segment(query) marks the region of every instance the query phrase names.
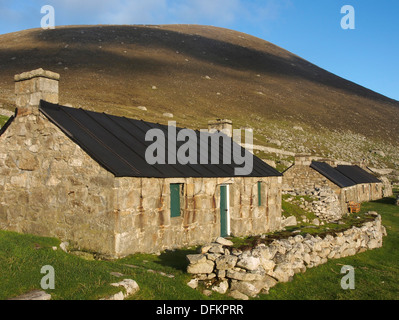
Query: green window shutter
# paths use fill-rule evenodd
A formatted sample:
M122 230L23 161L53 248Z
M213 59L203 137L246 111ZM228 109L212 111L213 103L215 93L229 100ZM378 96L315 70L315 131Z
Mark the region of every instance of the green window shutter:
M170 203L171 217L178 217L181 215L180 210L180 184L170 184Z
M259 207L262 206L262 183L260 182L258 182L258 205Z
M221 186L220 191L220 215L221 237L225 237L229 235L228 232L228 213L227 192L227 186Z

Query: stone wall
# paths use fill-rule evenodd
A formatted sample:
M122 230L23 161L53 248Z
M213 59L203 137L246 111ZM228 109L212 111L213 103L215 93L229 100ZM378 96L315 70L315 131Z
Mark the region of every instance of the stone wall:
M229 183L230 229L232 235L239 236L256 235L280 229L281 219L281 177L263 178L201 178L165 179L117 178L115 182L116 199L118 216L116 234L116 253L121 256L138 252L155 252L192 245L199 245L210 241L220 235L220 185ZM170 218L170 183L182 183L184 195L181 204L181 217ZM264 187L262 189L265 202L261 207L257 206L257 181L262 181Z
M313 212L316 216L322 220L327 222L334 221L341 219L343 214L347 211L343 212L339 197L337 195L333 190L329 188L324 188L320 189L316 188L310 195L313 201L308 201L303 198L297 199L293 197L288 197L285 201L293 203L297 205L302 209L309 212ZM287 193L293 196L297 193Z
M94 161L77 145L67 137L43 115L37 111L23 109L0 138L0 228L8 230L45 236L51 236L66 240L74 240L83 248L101 252L112 252L114 247L113 189L114 183L114 176L101 167Z
M393 194L392 184L391 183L387 177L379 177L383 184L383 197L391 197Z
M350 187L342 189L342 193L341 200L343 206L350 201L354 201L359 203L377 200L383 198L383 183L373 183L371 184L360 184Z
M312 193L315 189L328 188L333 189L338 195L340 191L340 188L328 179L318 172L310 167L310 162L309 165L296 164L291 167L284 172L283 181L283 191L291 191L296 192L300 194Z
M370 212L369 215L376 218L358 227L353 227L343 232L339 232L334 235L328 235L323 238L307 234L305 237L298 235L287 239L275 240L270 245L260 244L254 248L243 251L232 247L232 242L225 239L219 238L215 242L201 248L201 254L187 256L189 263L187 272L194 275L196 281L204 281L205 285L217 292L224 294L228 292L234 297L245 299L249 296L254 297L260 293L268 293L270 288L281 282L287 282L297 273L302 273L309 269L325 263L330 259L336 259L353 255L382 246L383 238L386 234L385 228L381 223L381 216L374 212Z

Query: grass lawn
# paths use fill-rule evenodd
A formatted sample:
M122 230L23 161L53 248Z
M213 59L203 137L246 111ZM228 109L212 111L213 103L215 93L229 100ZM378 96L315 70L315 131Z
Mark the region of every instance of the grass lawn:
M9 118L5 116L1 115L0 116L0 128L3 127L3 126L7 121Z
M295 275L293 282L279 284L270 290L270 294L261 296L260 299L276 300L274 299L327 300L349 299L354 300L399 300L399 207L394 205L394 198L387 198L377 201L363 204L362 208L362 212L373 211L379 212L382 216L383 225L386 227L388 236L384 238L384 243L382 248L365 252L352 257L348 257L335 260L331 260L327 263L316 268L307 270L306 273ZM341 280L344 275L340 273L341 269L345 265L349 265L355 268L355 290L342 290L340 284Z
M52 295L52 299L67 300L94 300L121 291L108 284L127 278L135 279L140 287L140 292L132 299L145 300L178 300L227 299L229 298L215 293L208 297L186 285L191 278L185 271L187 266L185 255L195 252L195 248L165 252L160 255L138 254L114 261L86 261L79 257L66 253L59 249L53 250L53 246L59 246L59 240L19 234L0 230L0 299L4 300L27 292L34 289L40 289L40 282L43 276L40 271L43 266L50 265L55 268L55 290L45 290ZM322 300L339 299L399 299L399 223L399 208L394 205L394 198L387 198L382 200L363 204L362 212L376 211L381 214L388 233L383 248L365 252L354 256L331 261L314 269L309 269L303 274L297 274L292 282L279 284L270 290L270 295L260 295L258 300L297 300L318 299ZM355 290L343 290L340 286L341 279L344 275L339 273L343 265L352 265L355 269ZM125 274L122 278L111 275L111 271Z

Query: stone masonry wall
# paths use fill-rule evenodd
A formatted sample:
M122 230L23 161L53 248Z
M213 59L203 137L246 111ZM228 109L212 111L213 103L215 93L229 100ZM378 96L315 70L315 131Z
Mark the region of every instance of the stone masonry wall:
M114 245L113 188L114 180L113 176L95 162L77 145L67 137L43 115L33 109L21 109L19 114L7 130L0 138L0 229L46 236L52 236L62 239L76 241L83 248L95 251L109 253L113 251Z
M364 223L361 227L353 227L343 232L339 232L334 236L329 234L323 238L311 235L290 237L287 239L275 240L269 245L261 244L253 248L243 251L232 247L232 242L219 237L215 242L201 248L201 254L187 256L189 263L187 272L194 275L194 279L189 286L197 287L198 281L204 281L205 285L213 290L222 294L229 292L232 297L240 299L248 299L248 297L254 297L260 293L268 293L270 288L281 282L287 282L297 273L305 272L308 268L312 268L325 263L330 259L335 259L354 255L369 250L381 247L386 232L385 228L381 223L381 216L374 212L368 214L374 216L376 220Z
M300 165L296 164L284 172L283 181L283 191L292 191L297 192L303 194L307 192L311 193L316 189L329 188L339 193L339 187L315 170L308 165Z
M236 178L232 179L210 178L165 179L117 178L115 183L117 210L119 216L116 231L116 254L120 256L140 252L158 252L163 250L207 243L220 235L220 184L229 183L230 227L232 235L239 236L255 235L280 229L281 220L281 177L272 177L268 178ZM170 218L170 183L183 183L183 195L181 203L181 217ZM257 207L257 183L260 179L263 183L263 192L265 199L265 205Z

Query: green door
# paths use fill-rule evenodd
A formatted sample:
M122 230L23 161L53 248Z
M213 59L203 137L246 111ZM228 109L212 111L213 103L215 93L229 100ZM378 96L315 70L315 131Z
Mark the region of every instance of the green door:
M221 233L221 237L225 237L229 235L228 226L228 212L227 191L227 186L221 186L220 193L220 217Z

